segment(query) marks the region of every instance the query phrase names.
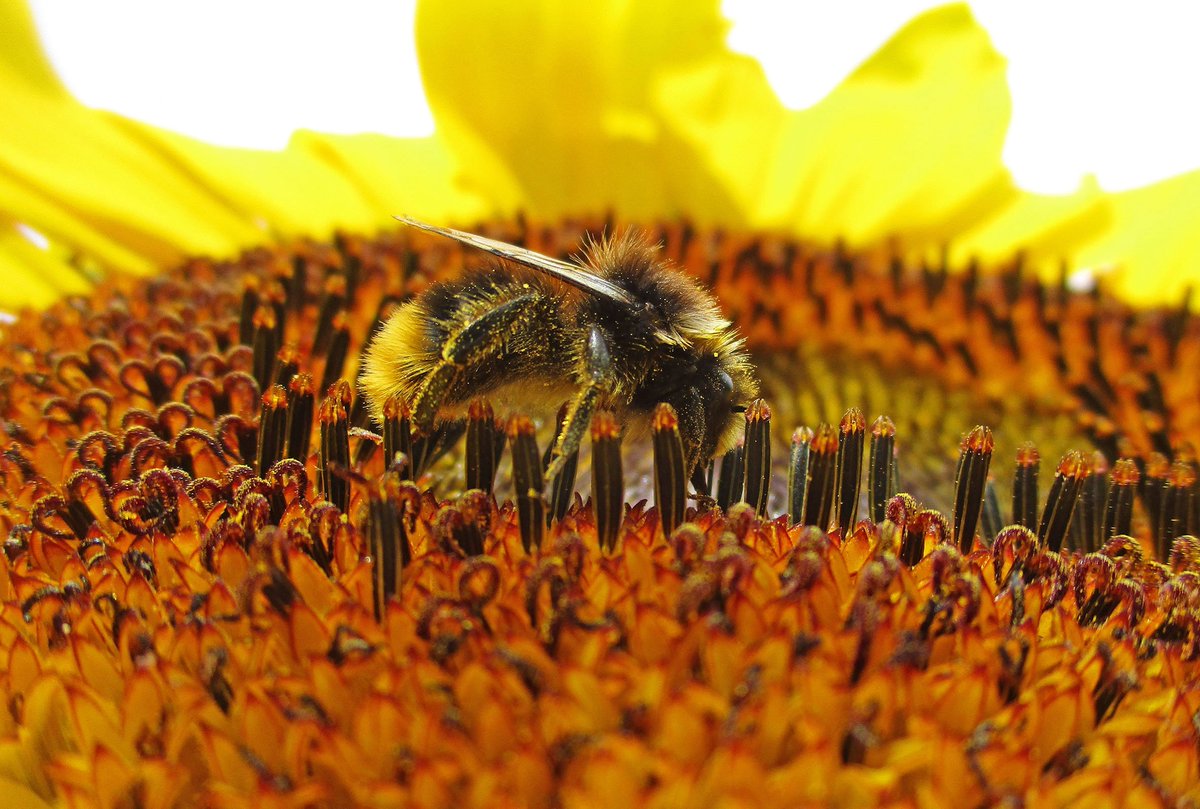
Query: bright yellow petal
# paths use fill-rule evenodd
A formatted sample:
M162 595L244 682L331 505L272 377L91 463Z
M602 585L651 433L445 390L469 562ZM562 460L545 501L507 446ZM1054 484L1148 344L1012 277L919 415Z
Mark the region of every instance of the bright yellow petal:
M0 50L0 74L6 82L19 81L37 89L47 96L69 97L46 58L39 42L33 18L23 0L0 0L0 17L3 21L4 48Z
M514 3L422 3L417 10L417 40L425 87L438 130L461 161L463 187L492 202L497 213L523 209L542 216L613 210L628 218L691 215L703 221L737 223L742 217L736 203L695 146L682 140L654 106L655 84L678 71L702 67L727 53L722 42L726 26L715 3L561 3L550 0L522 0Z
M153 262L130 246L120 243L118 235L110 234L87 219L87 214L63 204L51 195L13 178L0 175L0 216L28 225L65 248L60 252L64 257L76 252L84 254L103 266L120 268L132 272L150 272L154 266ZM69 284L70 275L67 267L61 267L62 283Z
M176 168L129 137L118 117L85 108L66 94L39 48L28 11L19 0L0 0L0 17L5 23L5 46L0 61L0 109L4 110L4 137L0 141L0 219L26 223L69 250L85 250L101 264L135 270L150 269L138 257L155 262L179 256L182 251L227 251L238 237L250 236L247 224L239 222L224 205L180 175ZM64 265L42 276L45 284L61 291L69 291L78 273ZM2 297L6 303L31 301L36 297L6 288ZM8 251L6 264L18 258Z
M1110 195L1112 226L1109 231L1080 249L1074 256L1077 265L1092 267L1114 267L1115 288L1129 300L1139 303L1179 303L1186 288L1193 286L1200 277L1200 231L1196 226L1196 213L1200 208L1200 171L1194 171L1142 188Z
M4 279L2 299L15 302L19 305L46 306L65 294L87 291L89 284L83 275L72 269L69 262L61 255L51 251L41 249L30 242L17 230L15 222L0 220L0 278Z
M1018 249L1031 265L1055 272L1064 260L1072 266L1078 263L1073 260L1082 245L1101 236L1114 224L1109 198L1101 191L1092 177L1076 192L1068 195L1046 195L1024 192L1012 199L989 219L974 228L962 231L951 243L951 258L957 265L974 257L990 263L1010 260Z
M684 123L689 141L704 150L751 215L751 223L829 242L840 237L860 246L898 235L909 248L943 243L968 226L985 219L1017 194L1000 159L1010 111L1003 61L964 5L933 10L915 19L817 105L805 110L784 112L759 71L727 57L722 70L706 77L708 92L665 93L659 98L665 114Z
M85 288L77 265L94 265L101 269L145 273L194 253L227 255L249 245L300 235L323 237L336 227L370 231L389 224L391 215L405 212L441 219L479 213L482 207L455 188L453 162L444 146L434 138L330 137L301 133L281 152L223 148L78 104L61 86L41 51L27 8L18 0L0 0L0 18L5 21L6 47L0 58L0 108L5 109L5 133L0 145L0 266L21 280L0 290L0 306L42 305L63 294ZM25 241L12 226L25 223L49 238L53 248L42 252Z
M526 0L517 4L421 4L418 14L418 45L426 87L438 127L464 161L467 187L499 192L499 210L525 206L546 215L614 209L629 217L686 214L702 222L779 228L822 241L845 237L858 245L901 234L910 246L944 243L960 231L986 219L1018 196L1000 159L1010 109L1003 61L964 6L951 6L920 16L814 109L785 111L756 61L729 51L718 3L651 4L650 9L618 3L565 4Z
M761 203L761 194L771 181L776 149L789 116L771 88L759 63L747 57L723 51L700 63L664 76L657 82L654 100L657 111L669 124L676 136L695 150L705 168L716 176L733 197L738 208L754 218Z
M968 224L986 217L1015 192L1000 158L1011 109L1003 61L965 6L956 5L933 10L914 20L816 107L791 115L773 165L772 182L762 204L763 224L775 223L820 239L842 235L853 244L900 235L911 248L946 241Z
M300 152L313 157L329 170L353 184L376 212L382 212L386 218L383 223L391 223L391 215L408 214L432 221L468 221L486 214L486 208L481 199L462 190L457 183L455 161L443 140L437 137L405 139L369 134L349 136L300 131L294 135L287 153ZM312 203L330 217L322 201L315 199Z
M0 105L5 111L5 135L0 144L0 162L6 181L5 207L24 202L17 194L25 192L34 204L50 201L88 226L104 230L106 235L142 253L227 249L232 240L247 235L248 224L240 221L222 201L191 181L171 159L146 147L129 131L120 117L86 108L56 90L30 82L27 76L12 75L12 62L0 62ZM5 213L20 214L20 209L11 208Z
M277 152L214 146L165 130L126 120L123 124L132 137L141 140L148 150L159 152L199 187L205 188L231 210L237 212L238 219L278 234L324 236L331 227L370 228L377 220L377 215L359 190L345 178L302 150L291 148ZM254 238L261 242L266 236L255 232Z
M335 136L305 131L296 132L287 148L279 152L212 146L169 131L126 120L124 125L151 148L167 155L199 184L220 198L245 221L257 223L275 235L326 237L335 228L369 231L392 222L392 215L406 211L430 218L461 217L470 212L471 200L454 188L453 162L443 144L435 138L402 139L378 135Z

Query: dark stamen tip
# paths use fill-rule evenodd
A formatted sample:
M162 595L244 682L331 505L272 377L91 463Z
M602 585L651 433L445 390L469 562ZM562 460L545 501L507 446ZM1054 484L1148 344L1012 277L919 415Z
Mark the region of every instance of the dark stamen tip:
M895 493L896 483L894 479L895 426L891 419L881 415L872 423L868 465L868 490L871 519L877 523L884 521L886 504Z
M1055 553L1061 549L1069 528L1081 490L1083 480L1089 472L1089 465L1083 453L1072 449L1064 455L1057 467L1057 472L1045 505L1038 531L1038 541Z
M670 404L660 403L655 408L652 419L655 502L664 536L669 539L676 527L683 522L686 503L687 479L682 441L678 427L678 416Z
M765 515L770 486L771 458L770 425L771 411L765 400L756 399L750 405L746 413L745 448L745 491L744 500L761 516Z
M466 483L468 489L476 489L491 493L499 460L499 436L493 409L488 401L480 397L469 402L466 429L466 450L465 461Z
M513 471L513 480L517 503L518 521L524 549L528 553L541 546L545 524L544 482L541 457L536 443L534 424L526 415L514 415L509 419L506 430L511 448Z
M836 456L835 481L835 514L836 524L845 532L849 532L856 521L857 517L865 436L867 428L866 418L861 409L854 407L846 411L839 424L838 431L840 435Z
M954 535L957 540L959 549L964 554L970 551L982 511L989 466L994 446L994 438L989 427L979 425L969 430L960 444L960 456L955 491L954 522Z
M610 552L615 549L624 508L624 492L620 448L620 429L613 414L607 411L598 411L594 417L591 425L592 455L593 508L595 516L598 541L601 551Z

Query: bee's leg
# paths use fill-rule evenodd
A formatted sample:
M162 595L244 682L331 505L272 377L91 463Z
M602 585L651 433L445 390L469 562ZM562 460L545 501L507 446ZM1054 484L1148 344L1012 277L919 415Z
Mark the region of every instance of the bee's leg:
M583 385L571 402L563 422L563 426L556 440L550 464L546 471L546 477L551 480L560 470L566 458L578 450L589 427L597 401L607 388L611 375L611 356L606 340L597 327L591 327L584 354Z
M529 294L516 297L489 311L467 324L448 338L442 348L442 356L422 385L413 404L413 421L422 432L428 433L432 427L437 413L447 392L458 374L465 368L495 357L504 352L507 339L513 331L519 329L522 322L534 316L539 295Z
M703 403L697 395L674 397L668 400L675 408L678 420L678 427L682 441L685 457L685 463L690 479L699 471L702 475L701 464L707 460L701 458L701 449L704 442L705 431L705 412Z

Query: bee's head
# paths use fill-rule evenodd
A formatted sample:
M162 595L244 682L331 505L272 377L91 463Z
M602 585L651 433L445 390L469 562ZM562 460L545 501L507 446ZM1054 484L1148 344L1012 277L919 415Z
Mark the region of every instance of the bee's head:
M732 447L744 428L744 410L759 392L753 368L742 338L721 312L716 300L692 277L671 267L659 257L657 248L639 234L633 232L590 244L586 261L593 271L630 293L637 302L635 310L608 314L614 320L625 320L627 342L645 342L649 353L673 358L690 370L668 382L672 368L659 366L657 383L670 385L664 399L676 409L682 438L692 464L699 464Z
M699 363L695 386L704 404L704 433L698 442L698 462L702 463L734 446L744 429L744 414L748 404L758 395L758 388L748 356L741 350L740 339L733 337L722 352L707 357Z

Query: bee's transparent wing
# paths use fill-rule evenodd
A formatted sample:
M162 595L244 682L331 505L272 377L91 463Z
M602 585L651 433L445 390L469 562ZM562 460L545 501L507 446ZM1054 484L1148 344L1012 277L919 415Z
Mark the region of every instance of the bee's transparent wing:
M623 304L632 305L637 301L624 289L576 264L557 259L513 245L481 236L453 229L427 224L406 216L397 216L396 219L408 225L455 240L501 258L547 274L582 291L601 296Z

